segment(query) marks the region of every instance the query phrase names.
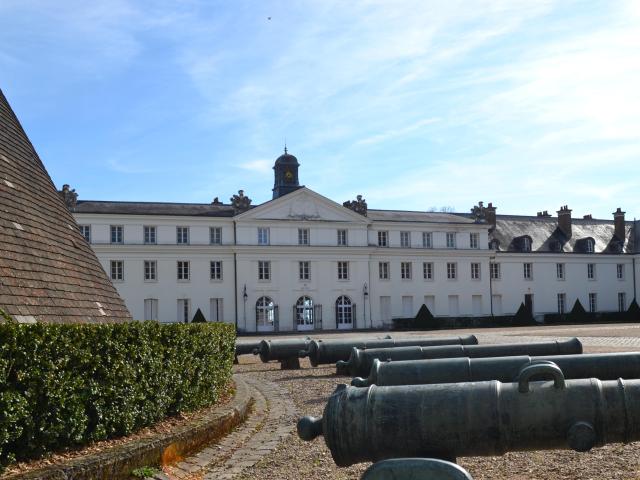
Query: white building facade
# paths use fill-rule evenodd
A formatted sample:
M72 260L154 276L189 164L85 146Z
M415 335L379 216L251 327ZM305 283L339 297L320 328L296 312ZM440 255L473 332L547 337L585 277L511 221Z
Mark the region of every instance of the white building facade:
M187 204L79 201L70 206L78 224L135 319L168 322L190 321L199 308L207 320L235 323L239 331L296 331L379 328L389 326L394 318L413 317L424 303L435 317L513 315L523 302L537 318L547 313L567 313L578 298L587 311L600 312L626 310L637 293L636 282L639 272L635 222L624 222L624 213L618 209L612 222L587 218L572 221L570 210L562 208L557 219L542 213L534 217L496 216L495 207L479 205L469 214L371 210L362 199L340 205L298 184L298 160L286 152L275 163L274 200L253 207L241 191L229 204Z

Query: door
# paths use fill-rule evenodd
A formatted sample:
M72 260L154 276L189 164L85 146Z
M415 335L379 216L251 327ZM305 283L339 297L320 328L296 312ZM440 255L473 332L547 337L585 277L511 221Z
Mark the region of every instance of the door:
M158 320L158 299L144 299L144 320Z
M223 322L223 298L210 298L210 317L211 321L216 322Z
M355 315L355 305L353 305L351 299L347 296L342 295L336 301L336 325L338 330L353 329L353 319Z
M307 296L303 296L298 299L294 308L294 312L297 330L304 331L313 330L314 326L314 306L312 298Z
M404 318L410 318L415 316L415 313L413 307L413 297L411 296L403 296L402 299L402 313Z
M492 299L493 303L493 315L498 316L504 315L503 314L502 299L502 295L493 295Z
M391 324L391 300L390 296L380 296L380 317L383 324Z
M448 296L449 306L449 315L453 317L457 317L459 314L459 303L458 296L456 295L450 295Z
M482 305L482 296L480 295L473 295L472 298L472 306L473 316L481 316L483 312L481 311L483 310Z
M275 331L275 315L276 309L273 300L269 297L263 296L258 299L256 303L256 330L259 332Z
M434 314L435 316L435 296L431 295L425 295L424 298L424 303L433 316Z

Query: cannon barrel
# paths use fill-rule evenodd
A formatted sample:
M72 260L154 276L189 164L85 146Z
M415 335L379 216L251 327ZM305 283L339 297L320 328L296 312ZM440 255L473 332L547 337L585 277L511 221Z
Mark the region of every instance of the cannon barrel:
M235 355L255 354L259 347L259 342L246 342L244 343L236 343L235 348Z
M528 365L521 371L517 383L483 382L358 388L340 385L329 399L322 418L304 417L297 424L299 437L309 441L322 434L337 466L348 466L360 462L405 457L430 457L453 461L458 457L501 455L509 451L564 449L583 451L610 443L640 441L640 380L601 381L597 379L565 380L559 367L549 364ZM531 377L550 375L554 381L530 382Z
M260 342L256 353L259 355L262 362L266 363L270 361L285 361L291 358L298 358L300 350L306 350L311 339L308 337L304 338L298 339L285 339L263 340Z
M353 348L363 349L380 348L387 348L409 346L417 346L462 345L476 345L478 341L474 334L467 336L445 337L423 337L419 336L413 337L395 339L389 336L385 338L369 339L321 340L314 340L310 342L307 348L299 352L301 358L308 357L312 366L316 367L322 364L333 364L341 360L344 361L349 359L351 352Z
M461 467L453 463L438 459L424 458L400 458L380 461L370 466L362 475L361 480L469 480L473 480L471 476Z
M640 353L636 352L541 356L532 357L526 356L482 358L454 358L387 362L374 359L368 378L357 377L352 380L351 385L362 387L374 384L380 386L428 384L497 380L503 382L512 382L524 366L539 362L550 361L560 366L566 379L587 378L597 378L601 380L629 379L640 378Z
M500 357L520 355L554 355L577 354L582 353L582 343L576 338L564 341L555 341L535 343L501 344L493 345L456 345L425 347L414 346L410 347L367 349L368 350L352 349L348 362L336 361L337 373L342 374L348 373L353 377L359 376L363 377L368 376L373 364L374 359L394 361L462 357Z

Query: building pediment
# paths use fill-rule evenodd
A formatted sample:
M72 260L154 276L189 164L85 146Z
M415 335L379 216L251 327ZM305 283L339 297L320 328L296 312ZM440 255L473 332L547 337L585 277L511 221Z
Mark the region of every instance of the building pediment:
M258 206L236 217L239 221L252 220L315 221L368 223L367 218L346 208L315 192L304 187L293 192Z

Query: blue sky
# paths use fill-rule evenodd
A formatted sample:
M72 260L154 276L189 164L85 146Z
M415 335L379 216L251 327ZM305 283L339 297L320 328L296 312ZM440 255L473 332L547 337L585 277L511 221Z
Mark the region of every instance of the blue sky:
M589 213L607 219L618 205L632 218L640 215L640 1L507 0L281 1L148 1L2 0L0 4L0 84L57 185L69 182L83 199L209 202L216 196L225 202L241 187L257 204L271 198L272 166L285 142L301 163L300 182L339 203L363 194L371 208L428 209L447 205L466 212L480 200L498 205L498 213L531 214L568 204L576 217Z

